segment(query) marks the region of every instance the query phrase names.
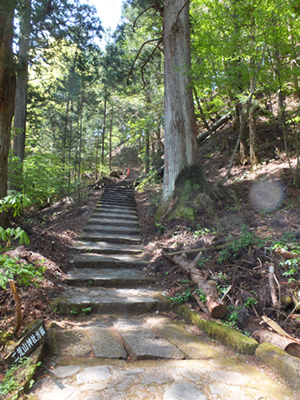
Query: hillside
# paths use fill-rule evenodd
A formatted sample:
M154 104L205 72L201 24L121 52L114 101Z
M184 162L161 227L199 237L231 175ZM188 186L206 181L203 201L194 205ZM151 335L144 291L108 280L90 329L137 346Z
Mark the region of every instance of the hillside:
M250 172L250 166L233 165L231 177L223 188L218 188L213 202L207 210L198 213L195 221L169 220L156 221L154 217L160 198L161 183L152 183L136 194L147 264L146 272L157 277L158 281L163 283L174 303L187 302L195 309L200 309L192 296L195 287L177 267L162 254L165 252L187 252L188 260L193 260L202 248L202 255L198 264L207 278L215 280L222 294L232 285L226 296L227 312L224 322L251 334L261 321L261 316L265 315L277 321L288 334L300 338L300 308L296 308L300 289L298 268L300 207L297 187L293 183L293 173L290 169L283 151L283 141L279 139L275 127L266 125L262 120L258 130L260 163L256 171ZM68 249L71 240L79 234L99 198L105 179L95 187L90 188L82 205L78 206L69 198L37 212L33 212L15 222L28 232L30 240L30 246L15 246L9 253L29 263L36 263L45 267L45 278L38 287L20 288L23 312L22 326L35 318L43 318L47 321L61 318L49 307L49 301L64 288L61 279L66 271L72 267L70 261L72 257ZM203 143L200 149L201 162L208 181L212 184L224 176L231 152L222 145L227 140L232 148L236 135L230 122ZM1 310L0 330L8 329L14 325L14 303L8 291L0 290ZM269 267L272 263L275 269L275 291L277 297L285 300L280 309L274 308L269 281ZM131 167L131 176L137 176L140 172ZM176 317L175 312L171 312L170 317ZM293 166L296 161L292 158Z

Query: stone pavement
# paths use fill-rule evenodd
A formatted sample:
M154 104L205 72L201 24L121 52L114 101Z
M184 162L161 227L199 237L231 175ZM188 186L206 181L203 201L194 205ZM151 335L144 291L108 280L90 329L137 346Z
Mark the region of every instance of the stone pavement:
M30 391L29 399L52 400L117 400L121 399L178 400L206 400L213 399L246 400L250 399L279 400L299 399L300 396L275 375L248 356L239 355L208 338L202 331L170 320L162 315L170 306L162 290L157 290L157 283L142 273L144 263L141 257L142 248L140 244L138 220L133 190L125 185L113 185L107 187L85 228L84 233L74 244L74 249L80 253L74 256L74 270L70 271L65 281L71 286L56 302L56 308L61 313L73 317L53 323L48 328L48 349L51 355L47 357L46 363L49 373L39 379Z

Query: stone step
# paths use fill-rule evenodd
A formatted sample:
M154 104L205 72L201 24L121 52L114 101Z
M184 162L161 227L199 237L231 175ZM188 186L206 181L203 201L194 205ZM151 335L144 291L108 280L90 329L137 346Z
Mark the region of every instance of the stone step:
M126 192L131 193L133 194L134 192L133 187L128 186L124 186L124 185L120 187L108 185L105 185L104 188L105 191L111 191L122 192L122 193Z
M133 193L114 192L110 192L104 191L104 192L101 197L102 198L108 197L111 198L115 198L125 200L129 200L135 202L135 197Z
M136 210L136 204L132 202L119 200L113 199L103 199L98 202L98 205L103 206L108 205L106 206L120 207L124 207L131 210Z
M133 214L129 213L125 213L124 211L120 212L114 212L107 210L103 210L97 209L99 210L94 210L90 218L107 218L117 220L125 220L138 222L138 217L137 213Z
M97 253L108 254L140 254L143 250L142 246L134 245L128 245L116 244L105 242L99 242L77 241L72 241L72 248L81 252Z
M136 209L136 205L135 203L131 201L127 201L115 199L111 199L103 198L105 199L101 199L98 203L98 205L102 206L103 205L107 205L117 207L125 207L131 209Z
M137 256L128 254L110 255L84 253L86 254L81 254L75 255L73 261L74 265L78 268L112 268L143 267L145 263L144 260Z
M108 233L93 232L89 233L87 232L83 234L78 238L78 239L82 241L101 242L105 242L119 244L124 244L137 245L141 243L141 240L139 235L132 235Z
M120 319L112 324L113 325L125 341L125 347L133 360L160 359L181 359L185 358L185 354L181 352L178 348L167 340L164 336L153 330L151 328L145 321L137 320Z
M65 359L91 356L93 352L95 358L118 359L126 359L129 354L132 360L167 359L187 359L201 360L220 359L224 358L224 349L220 346L212 345L211 340L204 334L198 336L188 331L183 324L179 324L161 316L148 316L144 318L128 317L119 319L112 315L100 317L91 317L81 325L74 321L63 320L52 323L48 330L51 354L57 354Z
M137 212L136 207L118 206L111 205L107 204L103 204L99 205L99 204L95 207L94 212L99 211L101 212L108 211L112 213L127 214L133 215L137 216Z
M125 189L120 190L104 189L102 196L107 195L116 196L126 198L135 199L135 197L134 193L131 189L123 190Z
M105 203L100 203L102 202L98 203L95 209L105 210L109 210L115 212L122 212L129 213L137 215L136 205L131 206L125 205Z
M104 321L100 321L89 323L85 323L83 327L79 327L75 323L73 326L69 323L65 323L62 320L62 323L52 324L48 332L49 334L49 343L51 354L63 356L65 354L65 358L93 356L97 358L120 359L127 359L127 353L120 339L111 324Z
M126 191L133 193L133 180L130 184L114 185L105 185L104 188L106 190Z
M90 287L94 286L109 287L121 288L130 287L139 287L148 285L153 282L153 278L146 276L142 273L136 269L129 269L122 268L118 269L114 268L107 269L109 268L98 270L94 268L85 268L83 269L76 269L68 272L67 276L64 278L64 282L69 285L76 286L83 286Z
M88 308L91 308L91 312L95 314L111 314L124 316L129 314L136 315L149 312L168 310L170 309L171 304L161 291L155 291L151 289L139 288L140 289L128 288L115 289L103 288L95 288L70 288L63 293L63 297L55 299L51 305L55 309L61 314L70 314L71 310L73 315L75 313L81 313Z
M119 216L118 219L113 218L109 218L96 216L93 216L87 221L86 226L91 225L100 224L108 226L114 226L133 227L139 227L138 221L137 220L133 220L121 219Z
M104 224L88 224L84 227L83 231L86 232L105 233L112 234L138 235L140 231L140 229L136 227L117 226L113 226Z
M130 201L134 202L135 204L135 197L131 192L131 194L112 192L104 192L101 198L114 198L119 200Z

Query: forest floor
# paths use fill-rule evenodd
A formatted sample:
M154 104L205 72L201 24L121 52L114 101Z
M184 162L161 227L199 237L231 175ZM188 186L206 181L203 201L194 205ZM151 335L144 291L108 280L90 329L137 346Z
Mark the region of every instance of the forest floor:
M215 199L213 213L198 213L194 221L188 223L182 220L156 221L155 216L161 193L161 183L151 183L136 195L148 273L155 276L168 292L175 304L186 302L195 310L199 309L192 296L195 286L171 261L164 256L162 252L186 252L190 261L196 257L198 249L203 251L198 265L207 278L216 281L221 294L231 287L226 297L228 312L223 322L251 334L261 321L261 317L265 315L275 320L290 335L300 339L300 307L295 307L300 300L300 227L300 206L299 187L293 184L295 169L289 167L284 151L283 141L273 126L265 125L261 119L258 131L260 165L252 173L249 165L234 165L231 176ZM49 301L64 289L63 276L72 266L71 260L73 256L69 249L72 240L80 234L103 189L100 184L89 191L83 203L79 206L70 197L37 212L31 212L14 223L25 229L30 239L29 246L15 246L8 251L2 246L3 251L27 263L44 266L46 275L37 288L33 285L19 288L23 315L22 327L35 318L43 318L45 322L62 318L51 310ZM200 148L201 164L208 180L212 184L220 180L225 175L236 135L230 123L226 127L216 132L211 139L205 141ZM9 291L0 289L0 330L8 330L14 326L14 302ZM269 267L272 263L275 269L275 291L277 298L285 299L280 308L275 308L269 283ZM132 174L139 173L132 169ZM193 248L194 253L187 253Z

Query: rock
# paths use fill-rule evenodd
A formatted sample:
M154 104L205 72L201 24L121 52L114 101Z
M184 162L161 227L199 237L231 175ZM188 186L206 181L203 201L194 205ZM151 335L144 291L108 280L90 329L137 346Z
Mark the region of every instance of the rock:
M55 368L52 372L57 378L61 378L62 379L72 376L76 374L80 371L80 367L75 365L72 365L68 366L62 366Z
M101 398L97 396L90 396L83 399L84 400L101 400Z
M245 376L240 373L232 371L220 370L214 370L210 375L211 379L217 381L222 382L228 385L246 385L249 381L249 377Z
M83 399L84 400L101 400L101 398L97 396L89 396Z
M96 367L89 367L85 368L82 372L77 375L77 384L82 385L80 384L85 384L99 382L106 381L110 379L111 377L111 373L110 373L108 368L106 367L98 366Z
M186 383L176 383L169 387L164 394L163 400L207 400L207 397L199 390L195 388L191 385Z

